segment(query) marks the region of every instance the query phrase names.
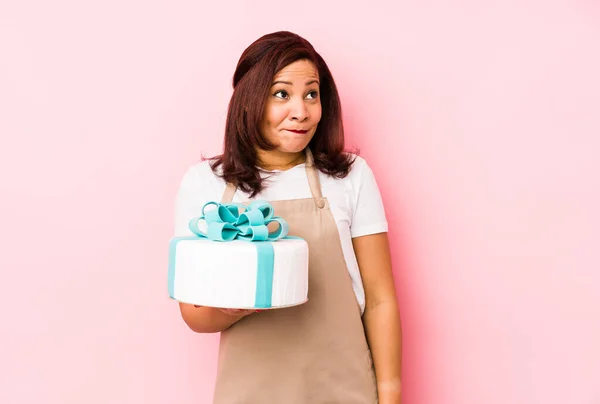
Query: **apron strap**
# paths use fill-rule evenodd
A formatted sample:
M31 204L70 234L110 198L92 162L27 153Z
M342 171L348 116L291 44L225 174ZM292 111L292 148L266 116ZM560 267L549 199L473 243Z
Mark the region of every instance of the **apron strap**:
M221 202L223 204L227 204L231 203L234 195L236 191L237 187L231 183L227 183L226 189L224 191Z
M306 158L305 167L311 193L318 208L322 209L325 205L325 202L323 198L317 169L314 164L313 156L311 150L307 147L305 150ZM226 204L231 203L237 188L233 183L227 183L226 188L223 193L221 203Z
M322 196L322 192L319 178L318 171L314 164L314 160L313 158L312 151L307 146L306 151L306 164L305 164L307 176L311 192L312 195L318 208L321 209L325 206L325 202Z

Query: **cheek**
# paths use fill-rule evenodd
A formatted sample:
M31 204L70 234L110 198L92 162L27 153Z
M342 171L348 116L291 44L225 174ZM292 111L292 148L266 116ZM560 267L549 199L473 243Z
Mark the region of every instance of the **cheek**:
M322 116L322 109L320 103L317 107L316 105L315 108L312 114L311 115L313 118L315 122L319 122Z
M272 105L267 111L267 118L271 125L276 126L280 124L285 118L287 115L287 111L282 106Z

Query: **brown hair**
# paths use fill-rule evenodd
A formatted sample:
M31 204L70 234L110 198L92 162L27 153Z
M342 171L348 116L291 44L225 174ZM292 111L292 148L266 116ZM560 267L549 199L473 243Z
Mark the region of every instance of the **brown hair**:
M233 183L241 190L253 197L263 189L264 185L257 164L256 147L265 150L272 150L275 146L269 143L260 133L260 125L273 78L281 69L298 60L309 60L316 66L319 75L322 112L321 118L315 133L308 146L312 151L316 168L327 175L343 178L347 175L353 162L352 154L344 152L344 133L341 106L336 85L327 64L308 41L296 34L284 30L265 35L254 42L242 53L233 76L233 93L229 104L225 130L223 154L212 158L211 165L213 171L227 182ZM221 174L216 170L222 167Z

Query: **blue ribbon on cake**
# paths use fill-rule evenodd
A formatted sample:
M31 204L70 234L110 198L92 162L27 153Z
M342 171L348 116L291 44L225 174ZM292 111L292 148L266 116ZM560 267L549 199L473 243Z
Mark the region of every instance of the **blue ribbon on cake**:
M282 238L286 236L288 231L288 226L286 221L282 218L274 216L274 209L270 203L262 201L254 201L248 206L241 204L222 204L215 202L209 202L204 205L202 211L202 216L191 219L189 223L190 230L199 237L205 237L214 241L231 241L235 239L250 241L274 241ZM278 229L270 234L267 226L276 221L279 225ZM203 220L207 223L207 231L203 232L198 226L198 223ZM217 208L206 212L206 208L213 205Z
M271 242L284 238L288 238L288 223L282 218L274 215L274 209L270 203L263 201L255 201L247 205L233 203L223 204L216 202L207 202L202 209L202 215L191 219L189 223L189 228L196 236L174 239L171 244L172 250L176 240L205 238L217 242L229 242L235 240L254 242L257 248L257 277L255 301L255 308L271 308L274 267L274 249ZM173 275L174 268L170 268L169 287L170 295L173 296ZM280 224L274 232L269 232L268 225L272 223ZM201 230L198 224L203 221L206 223L206 231ZM213 205L217 208L206 211L206 208ZM172 258L175 252L171 250Z

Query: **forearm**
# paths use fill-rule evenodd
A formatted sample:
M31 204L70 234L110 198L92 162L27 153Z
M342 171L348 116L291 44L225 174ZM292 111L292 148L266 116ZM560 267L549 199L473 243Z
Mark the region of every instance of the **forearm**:
M373 307L366 307L363 319L375 369L380 404L401 404L401 375L402 353L402 335L400 317L396 301L381 302Z
M185 322L192 331L199 333L213 333L220 332L226 329L243 317L243 315L238 315L225 313L215 308L209 307L196 306L188 304L179 303L182 316Z

